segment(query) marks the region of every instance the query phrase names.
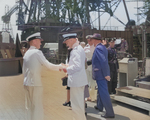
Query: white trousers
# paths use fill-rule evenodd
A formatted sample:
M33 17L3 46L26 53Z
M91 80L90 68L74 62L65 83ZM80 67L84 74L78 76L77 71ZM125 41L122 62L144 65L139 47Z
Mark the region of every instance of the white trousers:
M44 120L43 104L42 100L43 96L42 97L43 93L43 87L41 86L24 86L25 92L25 99L26 115L26 120Z
M85 114L85 110L84 95L84 86L82 87L70 87L70 95L71 105L73 113L73 120L86 120Z
M93 80L92 75L92 71L88 69L86 70L88 82L89 88L89 92L91 100L91 101L95 101L96 99L96 97L97 95L95 90L96 82L97 81Z

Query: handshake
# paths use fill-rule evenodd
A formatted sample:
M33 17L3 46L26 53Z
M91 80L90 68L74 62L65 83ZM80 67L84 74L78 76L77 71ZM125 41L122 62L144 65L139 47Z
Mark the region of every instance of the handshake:
M59 71L63 71L63 72L67 73L67 67L70 65L62 63L60 65Z

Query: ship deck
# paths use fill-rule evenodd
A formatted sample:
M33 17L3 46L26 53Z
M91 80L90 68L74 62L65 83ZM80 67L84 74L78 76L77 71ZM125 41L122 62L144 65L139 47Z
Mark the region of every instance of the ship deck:
M71 120L72 118L72 111L70 107L66 107L62 105L66 99L66 87L62 86L62 83L61 78L66 75L62 72L60 72L50 71L45 68L43 68L42 76L43 90L43 96L44 114L45 120ZM21 73L20 75L10 76L0 77L0 120L25 120L25 101L23 83L23 76ZM115 116L114 120L150 120L150 118L146 112L140 109L133 107L128 106L117 102L113 102L113 107L115 112ZM87 120L104 120L106 119L100 117L101 113L102 115L104 113L95 110L93 106L97 103L91 102L87 102L88 106L87 110L86 108L87 114Z

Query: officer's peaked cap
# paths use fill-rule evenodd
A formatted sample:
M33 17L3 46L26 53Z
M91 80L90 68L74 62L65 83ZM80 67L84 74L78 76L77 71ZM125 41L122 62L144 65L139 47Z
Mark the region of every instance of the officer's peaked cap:
M116 38L110 38L109 37L108 42L112 42L116 41Z
M69 34L64 34L62 35L64 40L63 42L64 42L69 39L72 38L77 38L77 34L75 33L67 33Z
M38 33L35 33L27 37L26 41L30 41L35 39L39 39L43 41L43 38L42 40L40 32L36 32Z
M91 39L92 37L92 35L88 35L87 34L86 39Z

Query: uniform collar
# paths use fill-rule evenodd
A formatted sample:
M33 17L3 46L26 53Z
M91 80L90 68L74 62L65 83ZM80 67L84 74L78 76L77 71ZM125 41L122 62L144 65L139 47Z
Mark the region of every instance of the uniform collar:
M30 46L29 50L30 49L36 49L36 47L34 46Z
M89 47L91 48L95 48L94 45L94 44Z
M79 41L78 40L73 44L72 49L73 49L79 45Z

